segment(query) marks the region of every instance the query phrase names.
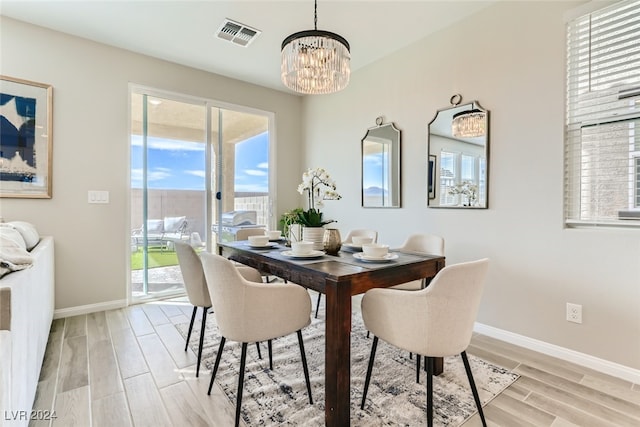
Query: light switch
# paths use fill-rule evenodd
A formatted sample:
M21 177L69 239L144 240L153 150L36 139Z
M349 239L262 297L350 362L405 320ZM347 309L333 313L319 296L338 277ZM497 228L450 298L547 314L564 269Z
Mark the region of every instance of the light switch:
M88 190L88 203L106 204L109 203L109 191Z

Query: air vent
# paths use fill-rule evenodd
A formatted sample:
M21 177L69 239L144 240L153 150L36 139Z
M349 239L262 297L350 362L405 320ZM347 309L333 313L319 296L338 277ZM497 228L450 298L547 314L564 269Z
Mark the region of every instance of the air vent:
M217 37L235 44L245 47L249 45L256 37L260 35L261 31L231 20L226 18L225 20L216 32Z

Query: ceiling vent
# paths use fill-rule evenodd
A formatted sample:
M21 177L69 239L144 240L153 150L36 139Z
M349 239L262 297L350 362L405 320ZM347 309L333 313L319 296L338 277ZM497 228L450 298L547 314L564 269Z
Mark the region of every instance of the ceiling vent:
M231 20L227 18L224 21L217 31L216 36L222 39L246 48L256 37L260 35L261 31Z

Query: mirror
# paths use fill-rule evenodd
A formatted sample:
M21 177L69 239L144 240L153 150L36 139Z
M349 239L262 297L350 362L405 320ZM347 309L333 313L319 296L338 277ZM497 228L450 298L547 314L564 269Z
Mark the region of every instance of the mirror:
M488 208L489 111L482 108L477 101L461 104L462 99L461 95L454 95L451 99L452 106L438 111L428 127L427 191L429 207L453 208Z
M400 152L401 132L392 124L383 124L382 117L378 117L376 121L377 127L369 128L361 143L362 167L361 185L362 191L362 207L373 207L396 208L400 207L401 186L400 181Z

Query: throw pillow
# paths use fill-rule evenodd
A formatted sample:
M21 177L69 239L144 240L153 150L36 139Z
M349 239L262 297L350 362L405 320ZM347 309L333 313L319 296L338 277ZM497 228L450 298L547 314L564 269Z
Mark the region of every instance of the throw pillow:
M26 246L26 250L30 251L39 243L40 237L38 232L34 225L28 222L22 221L11 221L2 225L8 225L15 229L21 234Z
M12 227L8 226L7 227L5 222L0 228L0 245L4 248L13 248L20 249L26 251L26 244L20 232Z
M170 233L175 233L179 231L183 226L186 221L185 215L180 217L164 217L164 228L165 232Z

